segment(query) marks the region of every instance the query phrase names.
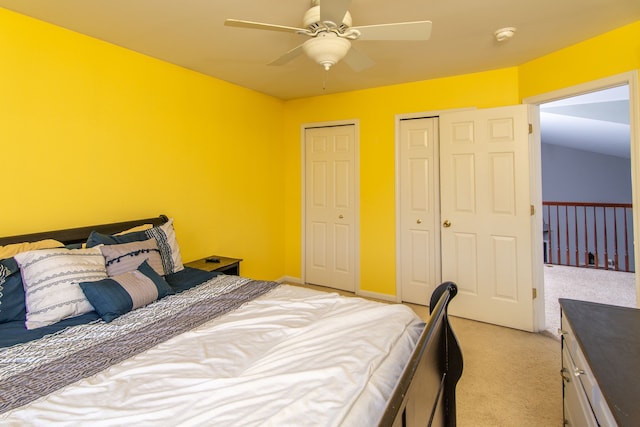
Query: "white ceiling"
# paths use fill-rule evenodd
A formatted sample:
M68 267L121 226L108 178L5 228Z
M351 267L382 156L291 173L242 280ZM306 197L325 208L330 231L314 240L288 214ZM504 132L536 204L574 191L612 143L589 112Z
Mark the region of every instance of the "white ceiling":
M627 85L547 103L540 106L541 138L543 143L556 145L625 158L630 158L630 124L629 89Z
M227 17L297 27L302 27L302 16L312 3L307 0L0 0L0 6L48 22L190 69L283 99L291 99L430 79L519 65L528 61L640 19L640 0L352 0L349 8L355 26L431 19L433 23L431 39L427 41L393 42L354 41L352 45L375 61L375 65L361 72L353 72L345 63L339 63L327 73L303 54L284 66L266 65L307 38L293 34L228 27L222 24ZM629 158L629 130L628 93L625 88L607 92L606 98L588 95L567 101L560 101L542 106L541 117L543 142L605 153ZM515 38L500 43L494 39L496 29L510 26L517 27Z
M227 81L283 99L290 99L416 81L514 66L640 19L640 0L352 0L350 8L354 26L430 19L433 23L431 39L427 41L393 42L354 41L353 45L375 61L374 66L357 74L344 63L339 63L326 74L321 67L302 55L283 67L265 65L305 40L302 35L228 27L222 24L227 17L297 27L302 26L302 16L311 4L308 0L0 0L0 6ZM518 28L514 38L502 43L496 41L493 34L497 29L510 26Z

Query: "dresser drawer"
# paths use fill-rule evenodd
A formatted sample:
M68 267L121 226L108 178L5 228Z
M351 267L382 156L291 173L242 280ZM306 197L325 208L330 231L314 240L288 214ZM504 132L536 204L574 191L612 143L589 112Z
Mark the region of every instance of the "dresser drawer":
M581 415L582 419L577 423L569 424L577 426L581 425L590 426L617 426L615 420L605 401L595 378L582 352L570 323L563 314L561 318L563 375L565 391L565 418L574 417L577 410L582 409L588 416ZM576 392L578 399L583 398L586 402L581 401L566 403L569 397L573 398ZM589 419L593 416L593 425Z
M593 392L592 407L598 421L601 426L609 426L613 427L618 425L605 400L599 388L595 388Z
M570 324L563 315L561 321L562 329L563 349L563 367L569 370L568 374L580 382L592 405L594 401L595 393L600 397L600 393L595 391L598 389L597 383L586 360L580 348ZM564 361L567 358L567 362Z
M575 365L573 363L571 357L567 348L563 348L563 366L562 370L563 384L564 410L565 424L569 426L582 427L598 427L598 423L593 411L587 394L579 377L574 374Z
M577 420L576 412L583 410L583 419L593 417L600 427L640 427L640 406L637 401L640 394L640 364L637 359L640 354L640 309L562 298L558 298L561 310L563 381L565 419L572 420L574 425L590 421ZM580 388L588 406L580 398Z

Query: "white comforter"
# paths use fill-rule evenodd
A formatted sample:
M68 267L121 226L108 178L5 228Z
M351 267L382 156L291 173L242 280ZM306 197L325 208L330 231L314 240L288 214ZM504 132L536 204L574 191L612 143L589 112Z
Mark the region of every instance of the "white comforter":
M283 285L229 313L186 333L182 334L93 376L75 383L22 407L0 415L0 425L28 426L33 425L151 426L365 426L376 425L395 384L415 344L423 324L409 308L396 304L384 304L291 286Z

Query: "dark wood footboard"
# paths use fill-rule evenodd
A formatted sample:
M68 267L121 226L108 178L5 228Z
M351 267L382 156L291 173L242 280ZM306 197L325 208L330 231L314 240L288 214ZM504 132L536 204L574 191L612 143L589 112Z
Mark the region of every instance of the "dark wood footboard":
M430 304L430 318L421 335L414 352L389 402L379 426L456 426L456 400L455 391L457 383L462 374L463 362L461 350L448 320L447 310L449 302L457 294L457 286L452 282L445 282L436 288L431 297Z

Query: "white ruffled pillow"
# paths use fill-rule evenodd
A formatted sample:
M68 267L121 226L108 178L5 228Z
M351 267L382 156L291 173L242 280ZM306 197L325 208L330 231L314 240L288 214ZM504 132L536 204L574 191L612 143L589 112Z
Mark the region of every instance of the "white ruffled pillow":
M99 247L85 249L50 249L30 251L15 255L15 259L20 267L25 291L26 317L26 329L34 329L53 324L61 320L93 311L93 306L89 303L78 283L101 280L107 278L105 260Z

